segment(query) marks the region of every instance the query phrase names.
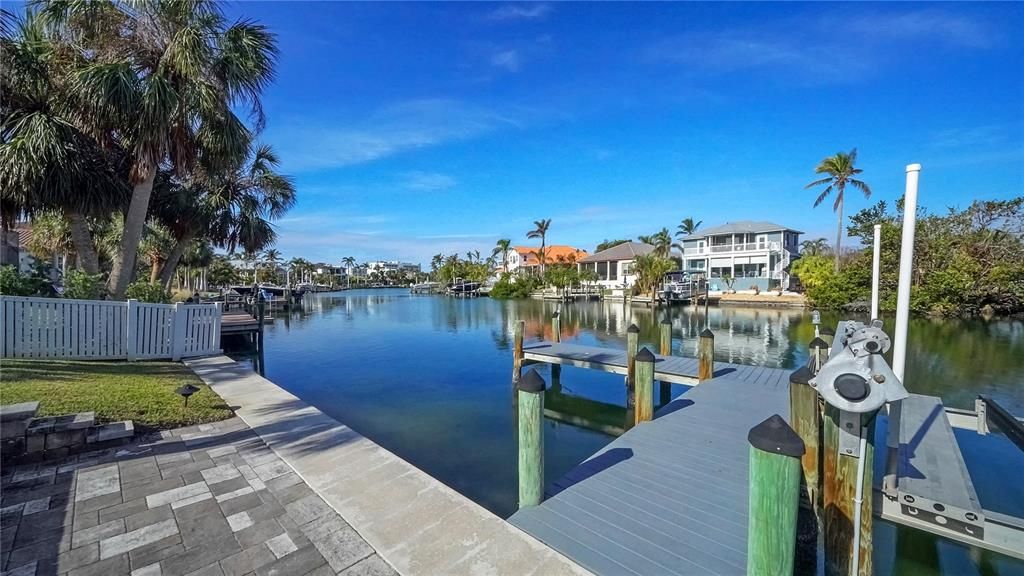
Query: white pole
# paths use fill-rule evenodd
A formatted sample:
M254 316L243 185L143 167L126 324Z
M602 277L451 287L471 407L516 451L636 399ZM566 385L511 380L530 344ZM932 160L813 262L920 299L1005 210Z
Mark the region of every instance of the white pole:
M872 265L872 284L871 307L871 314L870 318L873 320L879 318L879 293L880 271L880 252L881 230L881 225L877 224L874 227L873 262Z
M893 371L900 381L904 381L909 315L911 282L915 229L916 210L920 164L911 164L906 167L906 185L904 203L903 224L900 257L899 278L894 338Z

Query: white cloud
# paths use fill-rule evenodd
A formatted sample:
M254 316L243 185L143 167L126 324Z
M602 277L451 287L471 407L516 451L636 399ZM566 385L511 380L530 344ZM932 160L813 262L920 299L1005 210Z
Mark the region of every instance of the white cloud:
M449 189L453 187L457 184L457 180L453 177L446 174L432 172L416 171L404 173L402 177L404 187L411 190L418 191L439 191Z
M532 4L508 4L495 9L487 13L485 19L493 21L533 20L545 18L551 12L551 6L543 3L534 3Z
M361 119L349 118L327 118L323 120L282 122L269 129L267 139L278 143L285 171L302 171L341 167L365 163L414 150L472 138L507 127L516 127L520 123L511 117L488 109L456 100L438 99L424 99L404 102L384 107Z
M984 125L971 127L948 129L935 132L930 141L931 145L937 148L948 148L981 147L1004 143L1007 139L1007 127L998 125Z
M498 52L492 56L490 62L492 66L502 68L510 72L516 72L520 69L521 59L519 52L515 49L511 49Z

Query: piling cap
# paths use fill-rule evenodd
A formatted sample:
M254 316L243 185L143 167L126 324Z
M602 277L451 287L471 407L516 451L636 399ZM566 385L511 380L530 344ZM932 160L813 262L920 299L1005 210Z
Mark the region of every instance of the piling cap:
M820 337L816 337L810 342L809 347L811 349L826 349L830 346Z
M814 376L807 366L802 366L790 374L789 380L791 384L809 384L810 379Z
M558 318L560 313L556 310L552 315L553 318Z
M663 325L671 325L671 320L667 319L665 319L661 321L662 326Z
M649 362L653 363L655 360L655 356L647 347L643 347L635 356L635 361L640 362Z
M700 338L714 338L714 334L710 329L706 327L700 334Z
M639 330L638 326L634 323L635 324L631 324L627 329L627 332L630 333L638 334Z
M525 392L538 393L543 392L546 388L546 384L542 377L537 372L535 369L531 369L525 376L521 378L518 384L518 389Z
M805 451L805 445L800 437L785 421L781 416L775 414L753 428L748 432L748 441L752 447L766 452L798 458L802 457Z
M835 336L835 331L833 328L825 327L819 329L819 334L823 335L834 336Z

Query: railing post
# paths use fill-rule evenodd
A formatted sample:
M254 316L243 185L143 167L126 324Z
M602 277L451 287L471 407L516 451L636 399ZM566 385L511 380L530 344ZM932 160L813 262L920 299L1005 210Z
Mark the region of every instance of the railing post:
M748 435L749 449L749 495L747 575L791 576L794 568L800 473L800 459L804 452L804 443L777 413L751 429Z
M522 320L514 322L513 329L513 367L512 380L514 384L520 382L523 359L523 336L525 322Z
M518 464L519 508L538 505L543 501L544 487L543 419L545 382L535 370L530 370L518 383Z
M213 346L219 354L223 352L221 331L222 333L222 322L225 302L215 302L216 309L214 323Z
M636 324L631 324L627 329L627 345L626 349L627 361L627 370L626 383L628 387L632 389L635 385L635 357L638 351L638 343L639 329Z
M645 346L635 357L636 370L635 401L635 423L647 422L653 419L653 390L655 355Z
M708 328L706 328L700 333L698 345L698 380L703 381L713 378L714 370L714 333Z
M172 356L172 361L178 362L181 359L184 349L187 319L187 311L183 303L179 302L174 305L174 310L172 330L172 340L171 344Z
M135 298L127 300L126 323L125 322L126 329L126 352L128 361L135 361L138 357L138 329L137 325L138 319L138 302Z

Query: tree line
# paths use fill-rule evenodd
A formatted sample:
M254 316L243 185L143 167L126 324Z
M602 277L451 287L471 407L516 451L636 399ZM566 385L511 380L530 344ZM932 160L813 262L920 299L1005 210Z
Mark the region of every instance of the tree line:
M294 206L296 190L292 178L279 172L280 158L259 137L265 121L260 94L273 79L278 53L276 37L264 25L248 20L228 22L215 2L69 2L45 0L33 3L20 15L0 10L0 204L4 234L20 219L32 220L34 253L73 255L72 275L64 283L91 286L92 295L120 300L137 292L168 291L182 267L210 267L214 248L253 254L272 246L277 239L272 224Z

